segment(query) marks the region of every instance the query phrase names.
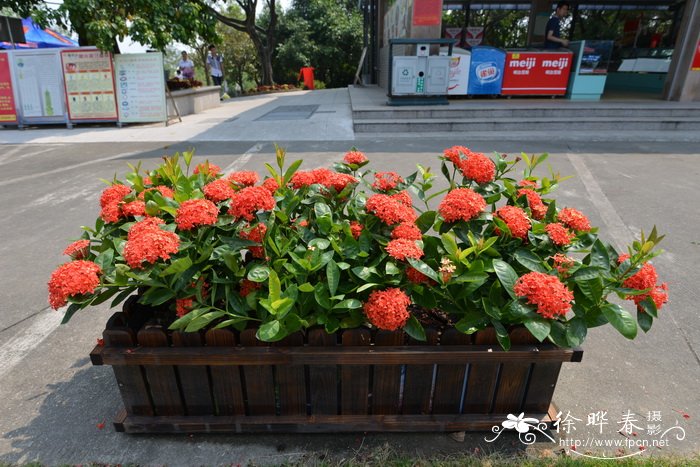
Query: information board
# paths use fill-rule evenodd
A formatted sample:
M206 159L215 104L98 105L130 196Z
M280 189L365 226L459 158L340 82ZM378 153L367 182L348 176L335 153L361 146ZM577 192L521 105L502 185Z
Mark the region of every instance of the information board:
M13 83L19 103L17 107L21 123L57 123L66 121L65 95L63 89L60 55L58 49L41 49L37 50L14 50L9 54L12 67Z
M412 24L415 26L438 26L441 24L442 16L442 1L438 0L414 0L413 7L413 15Z
M10 66L7 53L0 52L0 124L5 124L18 123L13 91Z
M152 53L124 54L115 55L115 72L119 118L120 122L161 122L167 120L167 114L163 57L162 52Z
M74 122L79 121L117 121L117 116L113 71L111 54L94 49L83 50L75 49L61 51L61 57L69 119Z

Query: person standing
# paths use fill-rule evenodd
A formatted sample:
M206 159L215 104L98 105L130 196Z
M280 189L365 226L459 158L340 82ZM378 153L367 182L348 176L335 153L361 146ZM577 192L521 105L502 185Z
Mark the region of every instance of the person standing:
M223 77L223 72L222 57L218 53L214 45L209 45L209 55L207 56L206 63L207 69L212 79L214 85L222 86Z
M190 60L186 51L182 51L181 55L181 59L178 64L178 69L183 79L187 79L189 80L194 79L194 63Z
M568 1L558 1L556 8L555 13L549 20L546 26L545 35L545 49L556 49L562 47L568 47L569 41L565 39L561 38L561 20L567 16L569 12L570 5Z

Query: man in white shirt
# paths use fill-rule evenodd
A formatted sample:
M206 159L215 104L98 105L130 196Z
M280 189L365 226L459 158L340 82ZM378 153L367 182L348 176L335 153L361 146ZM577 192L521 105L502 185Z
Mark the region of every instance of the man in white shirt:
M206 62L207 68L209 73L212 78L213 84L221 86L223 79L223 72L222 57L218 54L215 46L210 44L209 49L210 54L207 57Z
M183 79L194 79L194 63L189 59L186 51L181 52L181 59L178 64L178 69Z

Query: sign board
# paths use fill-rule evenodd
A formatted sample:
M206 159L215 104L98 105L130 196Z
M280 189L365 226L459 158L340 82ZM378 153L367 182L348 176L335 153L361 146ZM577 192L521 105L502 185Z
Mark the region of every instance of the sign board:
M697 45L696 46L693 60L691 66L691 70L696 71L700 71L700 40L699 40Z
M413 15L412 24L415 26L438 26L441 24L442 16L442 0L414 0L413 7Z
M36 50L14 50L9 55L12 68L13 84L17 90L15 95L19 102L18 109L21 123L61 123L66 121L65 95L63 89L60 55L58 49L40 49Z
M502 95L564 95L567 89L569 76L573 59L573 54L569 52L508 52L506 58L502 89Z
M473 95L500 95L502 86L505 58L505 51L497 48L485 46L474 46L472 51L468 83L468 94Z
M167 114L163 59L162 53L150 53L122 54L115 56L115 76L117 92L117 103L120 122L161 122L167 120Z
M482 27L466 27L466 38L465 43L472 47L479 45L483 42L483 38L484 28Z
M0 124L18 123L12 84L10 65L7 53L0 53Z
M61 51L61 59L69 119L74 122L79 121L117 121L117 115L111 54L94 49L71 49Z

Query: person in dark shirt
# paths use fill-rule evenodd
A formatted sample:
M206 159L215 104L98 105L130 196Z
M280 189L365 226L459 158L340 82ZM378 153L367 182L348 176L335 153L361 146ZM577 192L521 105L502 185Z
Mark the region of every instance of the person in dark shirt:
M568 47L569 41L561 38L561 20L568 15L570 5L568 1L559 1L556 8L555 13L549 20L546 26L545 35L545 49L556 49L562 47Z

